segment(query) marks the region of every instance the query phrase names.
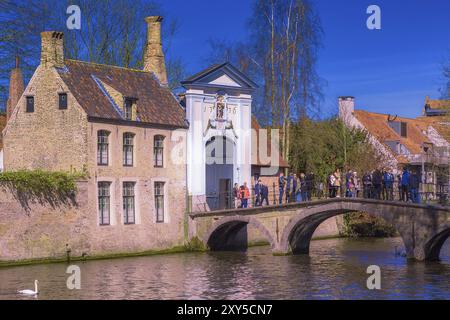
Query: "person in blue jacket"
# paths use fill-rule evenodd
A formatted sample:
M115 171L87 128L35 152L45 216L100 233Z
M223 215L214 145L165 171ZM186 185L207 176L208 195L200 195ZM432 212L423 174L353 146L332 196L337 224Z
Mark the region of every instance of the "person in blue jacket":
M408 167L404 167L401 179L401 198L402 200L407 202L410 200L409 191L410 178L410 174L407 168Z
M420 180L418 174L415 172L411 174L410 173L409 182L410 198L413 203L420 203L419 189L420 185Z

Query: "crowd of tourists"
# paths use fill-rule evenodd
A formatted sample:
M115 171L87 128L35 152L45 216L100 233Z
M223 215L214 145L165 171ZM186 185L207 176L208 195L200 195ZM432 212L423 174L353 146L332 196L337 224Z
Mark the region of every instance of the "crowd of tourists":
M278 198L274 195L270 196L274 201L276 198L279 204L306 201L311 201L313 196L318 199L325 198L347 197L350 198L362 198L393 201L398 200L407 202L420 203L420 195L419 191L421 179L417 173L411 172L405 167L402 173L395 175L390 170L375 170L366 172L361 176L355 171L350 170L343 174L338 168L327 177L327 182L317 181L313 172L296 174L291 172L286 177L282 171L278 178ZM251 192L246 182L240 186L236 183L233 189L234 204L235 208L248 208L250 205L257 206L269 205L269 187L256 177L253 189L253 194L254 198L250 200ZM249 203L253 200L252 204Z
M341 196L350 197L360 197L381 200L397 200L416 203L420 203L420 196L419 191L421 179L416 172L411 172L405 167L402 173L395 175L390 171L377 169L370 172L365 172L361 179L356 172L349 171L343 175L338 169L333 173L329 175L328 180L329 197L333 198Z

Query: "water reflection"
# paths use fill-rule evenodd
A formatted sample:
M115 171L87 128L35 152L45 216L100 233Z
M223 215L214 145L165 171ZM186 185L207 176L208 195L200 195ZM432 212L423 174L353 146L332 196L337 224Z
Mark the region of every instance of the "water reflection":
M0 299L35 299L31 297L23 297L14 293L19 289L31 288L35 279L39 279L41 293L37 299L450 299L450 245L448 240L441 252L442 261L433 263L410 263L404 258L395 255L395 246L402 247L401 239L362 239L358 240L340 239L312 241L310 255L273 257L268 247L251 248L248 252L212 252L203 254L195 253L96 261L79 263L82 273L82 290L68 290L66 286L66 264L60 264L14 267L0 269ZM370 290L366 289L367 267L372 264L380 266L382 275L382 290Z

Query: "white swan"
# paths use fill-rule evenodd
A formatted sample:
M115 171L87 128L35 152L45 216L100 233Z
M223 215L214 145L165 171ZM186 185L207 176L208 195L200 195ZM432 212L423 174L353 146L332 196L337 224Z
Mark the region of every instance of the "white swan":
M30 295L35 295L39 294L38 287L38 285L39 281L37 280L34 281L35 286L35 290L34 291L32 290L26 289L28 290L19 290L18 292L19 294Z

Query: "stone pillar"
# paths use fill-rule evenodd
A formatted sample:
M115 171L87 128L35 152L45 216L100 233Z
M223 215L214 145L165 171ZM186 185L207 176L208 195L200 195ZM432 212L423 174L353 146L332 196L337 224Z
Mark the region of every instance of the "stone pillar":
M19 57L16 57L15 68L11 71L9 87L9 97L7 103L7 111L6 109L7 116L7 120L9 119L13 111L24 91L24 85L23 76L19 64Z
M161 16L151 16L144 19L147 23L147 41L144 59L144 71L151 72L157 77L161 85L167 86L168 84L165 62L164 54L162 49L161 32L161 23L163 19Z
M48 68L54 67L58 67L60 68L64 67L64 50L63 33L54 31L47 31L41 33L41 39L42 43L41 52L41 66Z

